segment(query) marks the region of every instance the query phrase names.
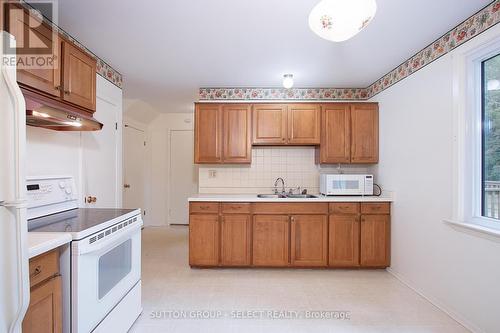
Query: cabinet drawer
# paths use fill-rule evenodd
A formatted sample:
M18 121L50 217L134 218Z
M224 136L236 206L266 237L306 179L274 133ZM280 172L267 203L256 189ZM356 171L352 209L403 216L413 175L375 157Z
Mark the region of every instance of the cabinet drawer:
M362 203L361 206L361 213L364 214L390 214L390 203Z
M360 204L358 203L344 203L338 202L340 203L330 203L329 208L330 213L333 214L358 214L360 210Z
M219 209L219 203L209 202L195 202L190 204L190 213L218 213Z
M291 214L328 214L328 203L254 203L254 214L282 214L286 215Z
M34 258L29 261L29 266L30 286L33 286L50 278L58 274L59 272L59 252L57 249L38 256Z
M223 214L250 214L251 210L251 206L250 203L222 203L221 206L221 210Z

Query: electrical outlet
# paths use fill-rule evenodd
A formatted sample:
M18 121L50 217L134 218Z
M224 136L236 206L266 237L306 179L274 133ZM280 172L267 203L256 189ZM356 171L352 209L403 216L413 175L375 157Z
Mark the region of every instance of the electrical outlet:
M216 170L210 170L208 171L209 175L209 178L215 178L217 177L217 173Z

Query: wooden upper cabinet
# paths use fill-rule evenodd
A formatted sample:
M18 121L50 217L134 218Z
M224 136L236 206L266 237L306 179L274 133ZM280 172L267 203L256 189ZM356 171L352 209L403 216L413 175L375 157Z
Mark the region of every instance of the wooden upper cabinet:
M252 118L251 111L251 105L245 104L238 105L229 104L222 106L223 120L223 163L251 163L252 152L251 149L251 127Z
M326 104L322 105L321 116L322 114L321 127L321 144L319 150L319 163L350 163L350 108L349 104L338 104Z
M60 97L61 93L60 41L57 32L34 16L29 15L29 12L17 5L9 3L6 15L6 30L10 32L16 39L16 49L18 61L17 80L21 85L31 88L50 95ZM30 57L34 53L33 48L41 49L37 52L43 59L48 61L42 66L23 66L27 59L22 56Z
M382 214L374 215L361 215L360 240L360 262L361 266L370 267L386 267L390 266L390 215Z
M279 104L253 104L253 136L252 143L256 145L277 145L286 144L287 136L287 105Z
M351 106L351 163L378 163L379 153L379 130L378 103L353 103Z
M288 105L288 139L286 143L296 145L316 145L320 144L320 106L317 104L307 104L292 104Z
M218 104L196 104L195 111L195 163L222 163L222 113Z
M67 42L63 42L63 98L64 100L83 107L87 109L95 111L96 105L96 60L78 48Z
M285 215L254 215L253 220L253 228L252 232L253 240L253 259L252 264L255 266L289 266L289 217Z
M230 164L245 163L251 163L252 152L251 149L251 130L252 126L251 111L251 105L245 104L215 104L208 103L204 104L196 104L195 111L195 163L204 164L215 164L226 163Z
M249 266L251 263L251 217L249 214L245 215L235 214L229 214L221 216L221 264L224 266Z
M328 223L326 215L293 215L291 219L291 262L292 266L313 266L318 267L327 265L328 245Z
M216 214L190 214L189 229L189 262L191 266L217 266L219 263L219 216Z

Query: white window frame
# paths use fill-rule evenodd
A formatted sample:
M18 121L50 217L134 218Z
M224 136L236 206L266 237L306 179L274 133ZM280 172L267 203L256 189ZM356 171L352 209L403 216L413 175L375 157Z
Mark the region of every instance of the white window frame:
M454 203L453 218L444 221L500 237L500 220L482 216L482 85L481 68L482 62L500 53L500 38L498 33L494 37L482 41L480 37L471 45L455 52L452 57L453 65L454 127L455 131L454 136L455 142L453 171L455 180L453 189Z

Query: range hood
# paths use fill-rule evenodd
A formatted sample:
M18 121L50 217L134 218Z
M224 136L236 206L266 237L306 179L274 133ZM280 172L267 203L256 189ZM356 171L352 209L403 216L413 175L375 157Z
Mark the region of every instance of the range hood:
M91 116L91 114L85 115L85 111L82 111L76 108L24 89L22 88L26 103L26 125L59 131L94 131L101 130L103 125Z

